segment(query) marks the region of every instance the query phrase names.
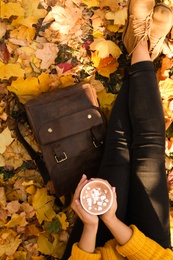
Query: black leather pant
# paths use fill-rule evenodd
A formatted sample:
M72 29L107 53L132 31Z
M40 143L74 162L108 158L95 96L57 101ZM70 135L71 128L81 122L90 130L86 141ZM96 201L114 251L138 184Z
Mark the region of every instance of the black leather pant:
M154 68L153 63L149 61L143 61L130 66L128 75L125 79L114 105L108 125L107 136L104 154L98 177L108 180L112 186L116 186L117 197L118 203L117 216L127 224L135 224L144 234L157 242L165 248L170 247L169 201L165 167L165 125L161 99ZM78 219L73 230L63 259L67 260L70 254L71 246L74 242L79 241L82 230L82 223ZM100 220L96 246L103 246L106 241L113 237Z

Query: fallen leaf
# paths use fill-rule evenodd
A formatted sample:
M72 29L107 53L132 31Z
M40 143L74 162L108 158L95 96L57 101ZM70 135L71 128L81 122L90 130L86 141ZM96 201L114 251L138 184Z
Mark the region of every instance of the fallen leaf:
M12 81L12 83L11 85L7 87L9 91L13 92L18 96L21 103L25 103L30 99L31 99L36 96L37 96L43 92L48 91L49 89L49 74L43 73L40 76L36 77L27 77L26 79L22 78L18 78L17 80Z
M5 226L8 228L12 228L18 226L25 226L27 225L26 216L25 212L23 212L19 214L15 213L12 215L11 220L9 220Z
M35 53L36 57L42 60L41 65L41 69L47 69L53 64L54 64L56 58L59 50L58 49L57 45L53 43L44 43L42 49L38 49Z
M1 62L0 63L0 78L3 79L8 79L12 77L23 77L25 73L25 72L21 67L19 64L13 64L7 63L9 64L5 64Z
M16 38L18 40L24 40L22 41L26 40L29 44L30 43L33 41L36 31L36 29L34 27L30 28L24 25L22 25L16 29L12 30L10 33L10 37L12 38Z
M51 221L56 215L56 214L52 207L53 207L55 198L56 197L50 196L47 193L47 189L45 188L41 188L43 189L37 189L35 196L34 194L32 200L32 204L34 208L36 211L36 213L39 223L41 223L45 220L47 221Z
M7 203L6 198L5 191L4 187L0 187L0 206L4 208L5 208Z
M95 7L99 7L99 2L101 1L97 0L81 0L81 3L85 4L88 8Z
M9 145L13 142L14 138L11 137L11 132L8 127L7 128L6 127L2 133L0 133L0 152L2 155L5 151L8 145Z
M110 40L106 40L102 38L103 39L94 39L94 41L95 42L91 43L90 48L91 51L96 51L97 49L98 53L98 56L103 59L107 57L109 57L109 55L111 55L115 58L118 59L121 53L121 51L119 47L113 42Z
M63 230L67 230L68 226L69 226L69 222L67 222L67 217L65 213L63 212L61 212L57 214L57 218L58 218L61 224Z
M3 235L1 231L1 240L0 253L0 257L4 256L2 255L13 256L18 247L22 241L22 238L21 240L19 235L18 235L10 229L5 229L7 230L3 230Z
M164 99L168 99L173 98L173 80L169 78L166 78L166 79L159 82L159 87L161 95L162 98Z
M106 19L109 20L113 20L113 24L115 25L124 26L125 24L125 22L127 18L127 8L122 8L124 9L120 9L114 12L107 12L105 16Z
M23 16L24 10L21 6L21 4L19 3L11 3L13 2L6 3L2 1L0 2L1 6L0 5L1 10L0 8L1 14L1 19L6 18L10 18L12 16Z

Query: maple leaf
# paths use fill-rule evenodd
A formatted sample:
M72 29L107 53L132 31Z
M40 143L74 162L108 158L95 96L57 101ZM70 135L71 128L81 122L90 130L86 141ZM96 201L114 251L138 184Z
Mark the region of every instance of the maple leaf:
M4 256L5 255L9 256L13 256L18 247L22 241L22 240L19 235L10 229L6 229L5 231L3 228L3 230L0 235L1 235L1 240L2 238L0 249L0 257ZM3 235L2 233L3 231Z
M48 91L50 87L49 86L49 74L43 73L41 75L36 78L37 77L27 77L26 79L22 78L18 78L17 80L13 80L11 85L7 87L8 90L15 93L18 96L21 103L25 103L30 99L31 99L36 96L37 96L43 92Z
M74 84L74 77L72 75L68 75L64 76L64 74L61 78L60 76L60 79L59 79L61 83L60 87L66 87L70 86Z
M116 96L117 95L115 95L111 93L107 93L106 90L106 89L103 90L97 93L98 99L99 99L100 107L103 112L105 115L107 119L109 119L112 109Z
M57 56L59 50L58 49L57 45L53 43L44 43L42 49L38 49L35 53L36 57L42 60L41 65L41 69L47 69L54 63Z
M108 77L109 79L110 74L114 72L117 68L118 67L118 63L116 59L111 56L107 57L103 59L99 58L98 53L98 51L93 52L95 53L91 53L91 60L93 63L94 67L96 67L99 74L105 77Z
M109 55L111 55L115 58L118 59L121 53L121 51L119 47L113 42L110 40L106 40L103 38L101 39L94 39L94 41L90 46L90 50L93 51L97 50L98 52L98 56L103 59L107 57L109 57Z
M65 243L60 242L58 234L54 234L52 235L53 239L53 242L51 243L46 235L47 234L41 234L38 238L38 242L37 240L38 246L38 250L42 253L46 255L50 255L59 258L57 259L61 259L62 256L66 246Z
M25 72L21 67L19 64L13 64L7 63L9 64L5 64L1 62L0 63L0 78L3 79L8 79L12 77L23 77L25 73Z
M10 228L18 226L25 226L27 225L26 216L25 212L21 212L20 214L14 213L11 218L12 219L8 221L7 224L4 225L8 228Z
M118 10L115 12L107 12L105 16L106 19L109 20L113 20L113 23L116 25L120 25L118 26L125 25L125 21L127 17L127 9L125 8Z
M65 213L63 212L61 212L57 214L57 216L61 224L62 228L62 229L67 230L67 229L69 226L69 222L67 222L67 217Z
M167 78L164 80L159 82L159 87L161 95L161 96L163 99L167 99L167 100L171 98L173 98L173 80L169 78Z
M21 26L16 29L15 29L10 32L10 36L11 38L15 38L19 40L27 40L30 44L33 40L36 32L36 29L34 27L30 28L24 25L21 25Z
M13 142L14 138L11 137L11 132L8 127L4 129L4 130L0 135L0 152L2 155L5 151L8 145L9 145Z
M9 145L8 146L3 154L3 156L5 160L6 165L13 166L14 168L15 169L19 167L23 164L23 161L26 161L31 159L25 148L24 149L23 145L16 139Z
M51 24L51 29L57 31L58 31L62 34L68 34L70 30L74 27L78 20L82 18L82 10L75 5L69 0L67 0L65 3L65 8L64 8L60 6L56 6L52 7L52 9L45 18L43 22L43 26L44 25L51 22L51 21L55 21Z
M42 8L38 8L38 6L40 2L40 0L36 0L32 1L33 0L23 1L23 6L25 10L25 17L30 17L30 19L35 19L39 20L40 18L44 18L46 16L47 12L46 10Z
M20 26L21 25L25 26L29 28L32 28L33 26L33 24L37 24L38 20L38 18L34 16L30 16L25 18L26 17L19 16L21 17L19 17L16 19L12 21L11 25L15 27L15 28Z
M1 1L0 3L1 5L1 18L10 18L12 16L23 16L24 10L21 6L21 4L17 3L11 3L13 2L5 3Z
M43 223L41 222L45 220L47 221L51 221L56 215L56 214L52 207L53 207L55 198L52 196L47 195L47 189L45 188L41 188L43 189L37 189L36 193L32 198L32 204L34 208L36 211L36 213L39 223Z

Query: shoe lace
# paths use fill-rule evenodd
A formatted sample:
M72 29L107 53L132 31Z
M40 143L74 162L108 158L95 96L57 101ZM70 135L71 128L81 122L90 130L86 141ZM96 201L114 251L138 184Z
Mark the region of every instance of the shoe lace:
M150 30L151 23L152 19L151 14L144 19L133 19L133 23L134 35L135 37L139 37L141 40L148 37Z
M140 41L144 39L148 39L150 32L151 23L152 19L152 13L144 19L137 19L132 15L130 16L133 21L132 23L133 23L134 36L137 40L138 43L137 43L135 47L131 52L131 53L128 54L131 55L138 45Z

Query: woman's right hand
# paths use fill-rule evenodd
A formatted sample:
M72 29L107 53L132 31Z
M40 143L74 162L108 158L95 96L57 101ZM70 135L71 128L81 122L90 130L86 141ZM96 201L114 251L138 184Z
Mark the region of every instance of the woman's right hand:
M117 198L116 194L115 187L112 187L113 197L113 202L111 207L107 212L102 215L100 215L100 217L105 224L110 220L116 217L117 203Z
M72 202L71 207L76 213L85 225L90 226L98 226L98 222L99 222L98 216L92 215L86 212L83 208L80 201L80 193L85 184L88 182L87 176L85 175L83 175L75 191Z

